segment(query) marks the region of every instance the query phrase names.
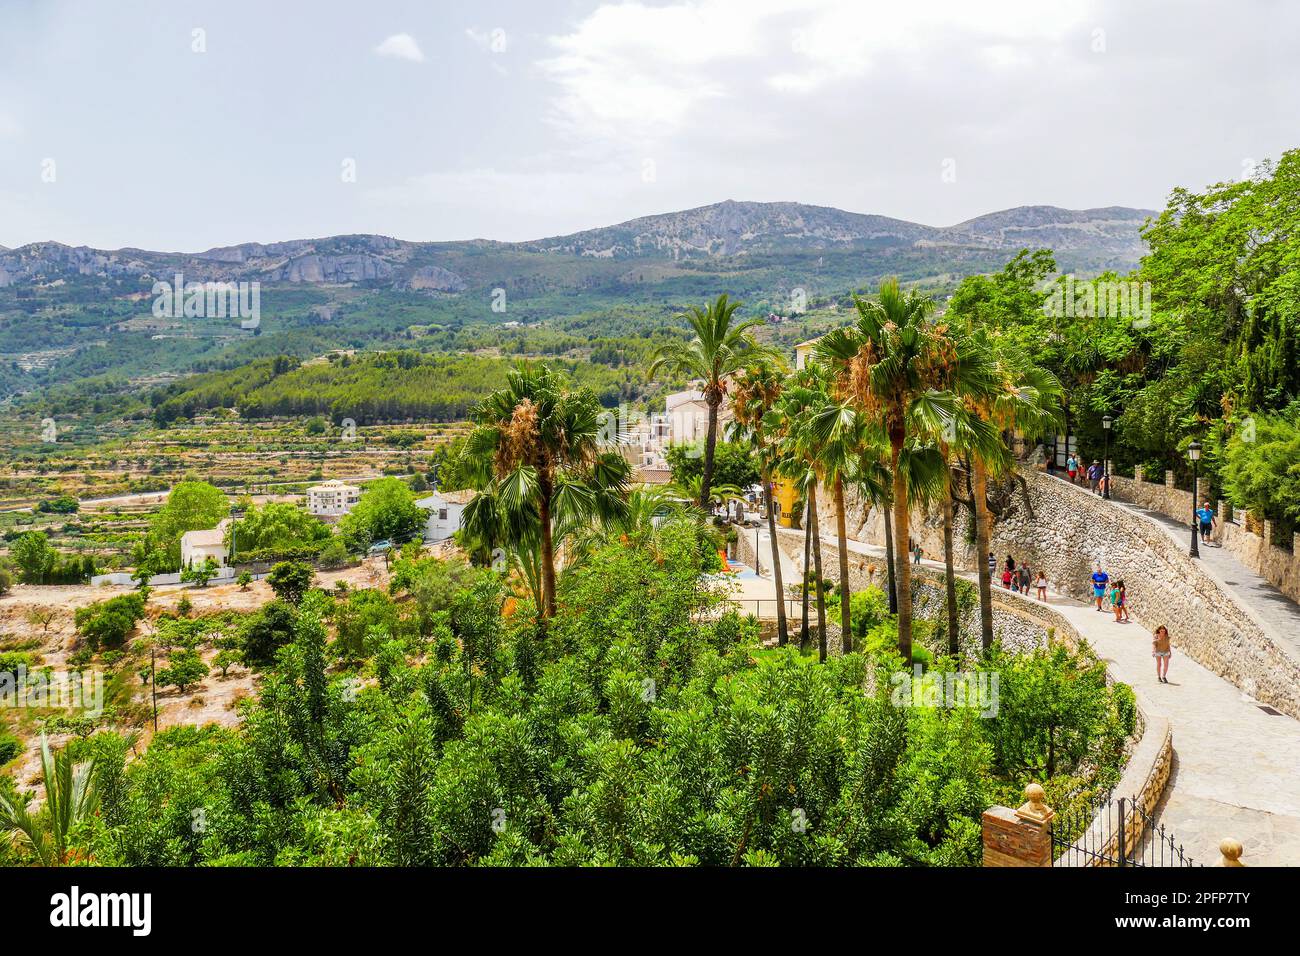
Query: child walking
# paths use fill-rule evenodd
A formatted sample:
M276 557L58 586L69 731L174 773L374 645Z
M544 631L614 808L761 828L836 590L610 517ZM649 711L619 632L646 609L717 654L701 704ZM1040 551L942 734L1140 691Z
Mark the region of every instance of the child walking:
M1036 585L1036 594L1037 600L1045 603L1047 600L1046 591L1047 593L1048 581L1045 573L1041 568L1037 574Z

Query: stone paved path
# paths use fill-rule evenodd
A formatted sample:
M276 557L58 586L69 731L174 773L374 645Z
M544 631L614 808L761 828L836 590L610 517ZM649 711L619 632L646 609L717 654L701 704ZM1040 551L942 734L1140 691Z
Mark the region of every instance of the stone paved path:
M1256 615L1279 643L1287 643L1300 654L1300 606L1268 581L1247 567L1230 551L1212 543L1199 545L1200 562L1220 584ZM1190 529L1187 524L1138 505L1111 499L1114 505L1149 518L1166 529L1175 545L1186 551L1190 548Z
M1172 726L1175 763L1158 817L1196 862L1217 863L1219 842L1227 836L1239 840L1244 846L1243 860L1251 865L1300 865L1300 722L1284 715L1269 715L1235 687L1182 654L1171 661L1169 685L1157 682L1150 652L1151 634L1135 623L1115 624L1112 615L1061 595L1049 594L1049 605L1068 619L1106 662L1116 678L1132 686L1146 714L1166 717ZM850 551L880 559L884 549L850 540ZM795 561L785 558L782 569L788 580L798 580ZM942 571L943 563L926 560L923 565ZM770 556L770 543L764 533L760 542ZM834 546L834 537L822 539ZM973 573L962 576L974 581Z

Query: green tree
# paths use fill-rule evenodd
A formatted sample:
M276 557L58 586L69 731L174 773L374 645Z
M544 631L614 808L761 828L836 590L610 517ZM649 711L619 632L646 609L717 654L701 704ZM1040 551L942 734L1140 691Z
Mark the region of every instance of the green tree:
M593 520L615 517L625 510L625 488L630 469L625 459L616 452L602 450L601 410L593 394L583 388L572 392L563 378L543 366L519 366L508 375L508 387L491 394L475 413L476 427L467 440L466 451L473 463L473 486L478 490L463 514L464 528L491 546L502 542L516 548L531 541L539 541L542 570L543 618L553 617L556 609L555 540Z
M714 474L716 446L718 439L718 413L726 393L728 378L742 370L746 364L763 357L766 350L756 342L750 330L761 323L759 319L736 323L733 315L741 305L724 294L704 308L695 307L682 316L694 334L689 341L674 340L664 344L656 353L649 371L651 379L662 369L691 380L699 380L708 412L708 424L702 473L700 508L707 508Z
M912 629L911 566L907 558L911 506L904 453L915 440L940 428L944 413L951 415L956 403L950 388L963 371L947 329L929 322L932 300L915 291L904 293L895 278L882 281L877 302L855 298L859 319L851 328L835 330L819 340L815 352L836 370L837 384L883 432L889 446L892 490L894 552L898 607L898 647L905 660L911 660Z
M13 834L31 854L37 864L43 866L61 866L73 862L72 838L78 829L93 818L99 805L100 796L95 760L75 764L67 747L52 755L47 739L41 735L41 764L45 801L39 812L32 813L20 797L7 795L0 790L0 830Z
M179 568L181 559L180 538L187 531L212 529L230 513L229 501L224 492L208 483L194 480L183 480L173 487L164 505L151 521L150 528L136 561L142 564L151 553L159 553L166 558L166 567L172 569Z
M176 651L170 657L168 666L157 673L157 682L159 686L175 686L182 695L192 685L199 682L208 676L209 670L197 650L187 648Z
M428 516L415 504L415 497L409 486L399 478L390 477L372 481L365 486L358 502L339 522L339 533L350 550L363 552L373 543L384 540L400 543L420 535Z
M278 599L292 605L300 604L314 579L314 572L310 565L300 562L284 561L274 565L265 579Z

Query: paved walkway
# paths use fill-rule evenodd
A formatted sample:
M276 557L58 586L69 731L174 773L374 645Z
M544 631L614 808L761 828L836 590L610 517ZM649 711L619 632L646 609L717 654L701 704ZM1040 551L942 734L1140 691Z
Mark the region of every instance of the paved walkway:
M1175 757L1173 772L1157 816L1196 862L1217 863L1219 843L1226 836L1241 841L1244 861L1251 865L1300 865L1300 722L1284 715L1269 715L1234 686L1182 654L1171 661L1168 685L1157 682L1151 651L1151 634L1135 623L1116 624L1111 614L1061 595L1049 594L1048 604L1067 619L1107 663L1114 677L1132 686L1145 713L1168 718L1172 726ZM882 559L883 548L850 540L850 552ZM783 555L782 568L787 580L798 580L796 563ZM770 543L765 532L759 538L765 554L770 556ZM926 560L922 565L942 572L943 563ZM768 579L765 596L772 597L773 587ZM825 544L835 545L835 537L823 537ZM974 573L961 574L974 581Z
M1200 563L1220 584L1258 617L1279 643L1286 643L1300 655L1300 606L1268 581L1247 567L1230 551L1220 545L1203 543L1199 545ZM1132 503L1111 499L1115 506L1146 516L1167 530L1172 541L1185 552L1190 549L1191 531L1187 523L1178 521L1161 513Z

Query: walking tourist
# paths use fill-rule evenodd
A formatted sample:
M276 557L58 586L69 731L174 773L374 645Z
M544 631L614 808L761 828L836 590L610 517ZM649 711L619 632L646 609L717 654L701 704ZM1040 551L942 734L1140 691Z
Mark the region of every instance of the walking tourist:
M1094 459L1087 471L1087 476L1089 483L1090 490L1096 493L1100 493L1100 485L1103 473L1102 467L1099 461Z
M1045 572L1040 568L1037 575L1036 584L1036 596L1038 601L1046 602L1047 598L1046 594L1048 585L1048 581Z
M1167 674L1171 656L1171 646L1169 633L1166 626L1160 625L1156 630L1153 636L1153 655L1156 665L1158 680L1164 683L1168 683Z
M920 565L922 558L923 550L918 541L914 544L913 551L913 565Z
M1208 501L1204 501L1200 509L1196 510L1196 516L1198 520L1200 536L1202 543L1209 543L1211 534L1215 523L1215 515Z
M1003 569L1001 577L1003 587L1009 590L1011 587L1013 573L1009 567Z
M996 577L996 559L993 551L988 552L988 566L990 581Z
M1123 621L1125 598L1125 591L1124 582L1122 579L1114 583L1111 596L1113 612L1117 623L1122 623Z
M1099 561L1095 566L1094 571L1091 576L1094 597L1097 611L1103 611L1102 602L1106 595L1107 586L1109 582L1109 577L1107 573L1102 570L1102 566Z
M1079 462L1076 456L1072 453L1067 458L1066 466L1070 484L1077 484L1079 468Z

